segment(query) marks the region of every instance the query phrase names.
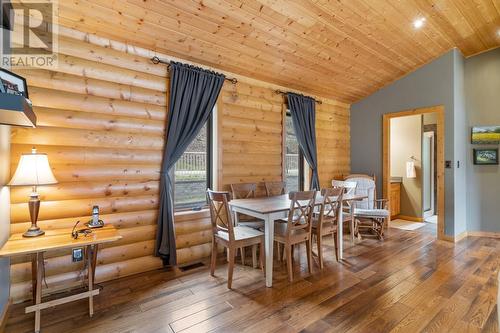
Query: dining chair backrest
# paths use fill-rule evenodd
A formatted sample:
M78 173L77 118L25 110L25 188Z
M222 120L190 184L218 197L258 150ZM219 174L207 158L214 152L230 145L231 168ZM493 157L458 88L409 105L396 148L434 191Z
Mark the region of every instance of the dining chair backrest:
M291 200L289 213L288 216L288 221L287 232L288 236L295 230L304 229L310 234L311 228L312 216L314 212L315 203L316 191L301 191L299 192L289 192L289 199Z
M230 196L230 192L219 192L208 189L207 192L207 199L209 203L211 219L213 234L217 235L221 233L227 233L230 241L234 239L234 230L232 218L229 207Z
M368 197L364 199L359 201L354 202L354 206L359 209L375 209L376 191L376 181L375 176L371 176L362 174L353 174L346 177L345 180L350 181L355 181L357 185L355 191L355 195L363 195Z
M269 197L282 195L286 193L286 183L282 181L277 181L273 182L265 182L266 195Z
M240 199L255 198L256 191L257 185L254 183L239 183L237 184L232 184L230 185L233 199Z
M330 222L333 220L335 224L338 222L339 212L341 205L342 199L344 192L344 187L335 187L333 188L325 188L321 190L321 194L323 198L323 201L320 207L319 218L320 221L323 222L329 221Z
M343 193L348 194L355 194L355 191L357 186L357 182L355 181L346 181L336 180L332 180L332 187L343 187L345 192Z

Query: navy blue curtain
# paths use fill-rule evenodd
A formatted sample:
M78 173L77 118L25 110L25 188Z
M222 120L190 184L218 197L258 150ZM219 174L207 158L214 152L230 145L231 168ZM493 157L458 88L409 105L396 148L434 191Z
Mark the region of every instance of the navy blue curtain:
M164 151L160 179L160 194L157 235L156 240L156 255L162 258L164 265L177 265L174 223L174 200L172 172L175 164L210 117L212 111L224 82L225 76L217 73L189 65L175 62L170 63L170 86L169 109L167 123L167 136Z
M315 101L313 98L293 93L287 93L288 104L300 149L312 170L311 185L311 189L319 190L320 186L318 172L317 153L315 124Z

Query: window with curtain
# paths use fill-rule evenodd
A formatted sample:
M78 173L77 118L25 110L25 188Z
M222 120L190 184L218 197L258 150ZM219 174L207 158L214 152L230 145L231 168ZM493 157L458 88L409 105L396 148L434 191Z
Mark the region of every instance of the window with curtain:
M206 205L206 192L207 188L212 188L212 129L212 116L202 128L196 137L190 144L175 165L174 180L174 204L176 210L200 209Z
M285 134L286 132L285 141L285 180L288 191L300 191L304 190L304 159L303 155L300 151L291 116L289 112L287 111L285 119Z

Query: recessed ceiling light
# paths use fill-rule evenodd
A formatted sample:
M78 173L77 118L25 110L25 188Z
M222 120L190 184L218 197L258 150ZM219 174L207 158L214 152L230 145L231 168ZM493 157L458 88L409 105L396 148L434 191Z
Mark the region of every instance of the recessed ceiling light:
M422 27L424 24L426 20L423 16L422 18L420 18L416 19L413 23L414 28L418 29Z
M500 39L500 29L498 29L497 32L497 37L499 37Z

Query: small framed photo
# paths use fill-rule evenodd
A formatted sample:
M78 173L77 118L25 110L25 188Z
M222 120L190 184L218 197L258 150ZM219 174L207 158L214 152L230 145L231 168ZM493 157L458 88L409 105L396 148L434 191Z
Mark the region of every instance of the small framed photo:
M2 92L17 95L21 95L28 99L29 97L27 84L25 78L22 77L5 69L0 68L0 85L2 86L1 91Z
M498 155L498 149L496 148L489 148L485 149L473 149L474 165L497 165L499 164Z

